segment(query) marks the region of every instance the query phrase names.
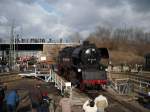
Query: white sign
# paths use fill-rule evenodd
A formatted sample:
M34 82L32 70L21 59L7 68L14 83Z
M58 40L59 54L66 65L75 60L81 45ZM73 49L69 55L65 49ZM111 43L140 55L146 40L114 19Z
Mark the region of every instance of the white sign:
M45 61L46 59L46 57L44 55L42 58L41 56L41 61Z
M67 87L71 86L71 82L66 82L65 85Z

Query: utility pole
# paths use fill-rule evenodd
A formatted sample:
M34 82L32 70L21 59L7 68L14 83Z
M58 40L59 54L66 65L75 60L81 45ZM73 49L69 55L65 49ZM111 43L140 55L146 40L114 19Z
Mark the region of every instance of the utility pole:
M15 53L15 42L14 29L14 23L13 21L11 28L10 40L10 44L9 55L9 66L12 70L13 65L15 65L15 56L16 58Z
M13 54L14 56L13 56L13 62L14 62L13 65L14 65L14 68L16 64L16 52L15 52L15 36L13 35ZM15 68L14 69L15 69Z

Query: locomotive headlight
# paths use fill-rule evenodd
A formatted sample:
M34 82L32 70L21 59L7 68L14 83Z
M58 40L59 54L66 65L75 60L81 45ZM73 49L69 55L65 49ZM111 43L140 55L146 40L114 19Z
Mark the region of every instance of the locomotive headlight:
M148 92L148 96L150 96L150 92Z
M91 50L90 52L90 49L88 49L84 52L87 54L90 54Z
M78 72L81 72L81 70L82 69L78 68Z
M108 68L106 68L105 71L108 72Z
M95 52L95 49L93 47L92 51Z

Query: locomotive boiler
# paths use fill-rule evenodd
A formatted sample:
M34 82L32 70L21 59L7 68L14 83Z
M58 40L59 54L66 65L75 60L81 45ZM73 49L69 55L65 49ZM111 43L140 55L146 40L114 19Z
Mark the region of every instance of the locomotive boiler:
M58 59L58 68L59 74L63 76L66 79L70 81L73 85L77 85L81 88L79 89L85 89L85 87L101 87L106 85L107 83L107 77L105 69L103 65L99 63L102 58L109 58L109 54L108 53L107 48L98 48L93 44L89 43L89 41L86 41L82 43L84 44L74 47L66 47L59 52Z

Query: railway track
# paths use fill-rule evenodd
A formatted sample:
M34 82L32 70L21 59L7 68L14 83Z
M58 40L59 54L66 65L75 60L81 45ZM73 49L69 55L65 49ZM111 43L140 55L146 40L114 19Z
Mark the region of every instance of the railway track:
M118 74L123 75L129 77L133 78L131 77L139 78L143 80L149 81L150 79L150 72L141 72L137 73L136 71L136 73L124 72L112 72L109 74Z
M82 108L82 106L87 99L91 98L92 97L98 96L100 94L105 95L108 100L109 105L107 109L106 108L106 112L149 112L149 110L145 109L138 105L138 103L131 104L134 102L128 102L123 99L117 97L117 93L115 94L111 94L111 92L106 90L107 91L89 91L85 93L84 93L77 89L74 89L73 92L73 94L72 98L74 102L75 106L81 106L80 108ZM132 75L135 76L139 76L137 75Z
M124 100L117 97L106 90L107 91L101 90L99 91L86 92L88 93L86 94L90 97L89 98L97 96L100 94L104 95L108 100L109 105L107 109L106 108L106 112L149 112L149 110L143 108L139 108L137 105L133 105L132 103L125 101Z
M8 73L1 73L0 76L0 82L7 83L5 82L15 81L21 79L21 78L18 74L17 72L10 72Z
M110 94L112 93L106 90L106 91L99 90L101 91L89 91L86 93L82 93L80 90L80 93L78 89L76 93L74 93L73 99L75 96L78 100L79 99L83 101L81 102L76 101L75 103L80 103L78 104L82 106L85 101L89 98L95 96L99 96L97 95L101 94L107 97L109 105L109 106L106 110L106 112L148 112L147 110L143 110L141 109L137 106L133 105L129 102L124 101L116 96L115 94ZM16 73L8 73L6 74L0 74L0 81L4 82L15 81L19 79L21 79L21 77Z
M143 80L149 81L150 79L150 74L148 73L141 73L143 72L137 74L131 73L128 75L131 76L137 77Z

